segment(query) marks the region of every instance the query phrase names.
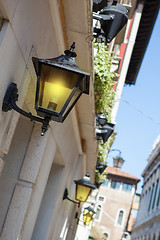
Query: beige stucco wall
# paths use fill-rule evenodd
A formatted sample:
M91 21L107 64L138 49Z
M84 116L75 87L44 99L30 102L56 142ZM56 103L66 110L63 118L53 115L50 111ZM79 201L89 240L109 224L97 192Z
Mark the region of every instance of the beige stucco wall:
M14 111L5 113L0 110L0 168L1 172L0 179L0 211L3 215L0 219L0 240L11 240L20 239L27 240L62 239L66 234L66 239L70 240L74 238L77 226L74 217L77 207L72 203L66 200L62 201L64 190L67 187L69 191L69 197L74 199L75 189L74 179L79 179L85 175L86 171L90 171L93 182L97 153L97 145L94 130L94 119L93 80L91 77L91 95L87 96L82 96L81 102L76 107L62 124L51 122L49 128L44 137L41 137L41 124L31 122ZM13 2L0 0L0 9L5 19L4 23L0 32L0 62L1 66L0 77L0 103L2 104L3 98L8 85L11 81L17 83L19 92L18 106L35 114L34 105L34 96L36 77L31 60L32 56L36 56L40 58L50 58L62 54L60 51L65 50L65 45L70 45L70 42L77 41L77 49L80 47L79 53L86 53L84 62L81 58L85 55L80 54L78 61L87 72L92 71L90 58L92 49L90 40L86 39L89 33L89 28L87 24L91 1L82 1L81 5L78 1L68 0L64 2L64 9L66 25L66 33L69 40L65 42L66 40L59 10L59 1L29 0L25 1L13 0ZM82 8L81 16L77 20L75 10L73 17L73 25L70 25L72 9L79 6ZM81 140L83 139L86 143L86 152L84 152ZM76 26L77 24L82 25L80 20L85 15L81 29ZM73 2L78 5L73 7Z

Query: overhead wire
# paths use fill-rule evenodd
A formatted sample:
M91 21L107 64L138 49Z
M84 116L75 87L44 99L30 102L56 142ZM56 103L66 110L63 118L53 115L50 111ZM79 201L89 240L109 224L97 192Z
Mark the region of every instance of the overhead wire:
M152 117L148 114L144 112L144 111L140 109L136 106L129 102L129 101L122 98L121 97L121 101L125 102L126 103L134 109L140 113L144 116L152 121L158 125L160 125L160 121L158 121Z

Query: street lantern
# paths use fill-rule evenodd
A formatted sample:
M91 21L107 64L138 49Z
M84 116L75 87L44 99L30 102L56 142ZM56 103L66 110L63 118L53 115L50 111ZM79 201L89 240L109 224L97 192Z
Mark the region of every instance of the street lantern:
M95 185L92 184L90 180L90 176L88 172L84 177L79 180L76 180L74 181L76 185L76 200L83 202L85 202L90 194L92 189L95 189Z
M106 38L106 42L109 43L112 41L112 40L120 31L125 25L127 23L128 17L127 15L128 11L126 7L121 4L119 4L117 0L113 0L113 2L108 2L105 7L103 1L100 1L98 4L94 3L95 8L94 6L93 10L97 11L95 12L99 11L99 13L98 14L94 13L93 16L93 18L99 21L101 26L101 28L94 28L94 33L98 34L96 35L96 39L97 37L102 35Z
M102 174L106 168L107 167L107 163L99 162L101 163L97 163L96 166L96 170L98 170L100 174Z
M75 43L73 43L70 48L70 50L66 50L63 54L56 58L48 59L41 59L33 57L33 62L37 76L37 83L36 94L35 107L38 115L42 117L49 117L53 120L59 122L63 122L79 98L83 93L89 94L89 74L81 70L76 63L75 59L76 55L74 51Z
M115 157L113 157L113 166L117 168L121 168L125 160L121 157L121 151L118 149L111 149L110 152L114 151L118 151L120 153Z
M106 123L103 127L96 127L96 132L97 140L100 141L101 141L101 138L105 144L105 142L106 142L113 132L114 130L114 124L110 123Z
M106 117L102 114L96 114L96 125L101 125L103 127L106 123L107 125L107 121L108 122Z
M95 213L94 209L90 206L89 206L85 208L84 207L83 217L83 221L84 225L87 225L88 226L93 218L93 216Z
M71 50L66 50L63 54L58 57L50 59L41 59L34 57L32 59L37 77L37 82L35 102L35 108L39 117L34 116L30 113L28 113L21 109L15 104L18 99L18 91L16 83L11 83L5 95L2 107L2 110L6 112L13 109L32 120L37 121L42 123L42 134L43 136L48 127L50 119L51 120L59 122L63 122L78 100L83 93L89 94L89 82L90 74L87 73L81 70L76 63L75 58L78 55L74 52L75 44L74 42L69 49Z
M114 165L114 167L119 168L121 168L124 162L124 159L121 157L114 157L113 159Z
M95 189L95 185L92 184L90 180L90 176L88 172L82 179L78 180L74 180L74 181L76 185L75 199L78 201L75 201L69 198L68 195L68 189L66 188L64 192L63 199L63 200L67 199L72 202L78 204L79 207L81 202L85 202L90 194L92 189Z

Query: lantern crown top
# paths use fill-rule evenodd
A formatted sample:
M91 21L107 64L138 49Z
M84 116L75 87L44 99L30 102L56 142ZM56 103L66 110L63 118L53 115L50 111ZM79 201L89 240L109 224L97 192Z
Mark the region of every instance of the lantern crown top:
M72 45L71 45L69 50L66 50L64 51L65 55L69 56L70 57L74 57L74 59L77 55L74 50L75 48L75 42L73 42Z
M94 213L95 214L96 213L92 207L91 206L87 206L89 207L84 208L90 212Z
M93 189L95 189L95 185L92 184L90 179L90 175L88 172L84 177L78 180L74 180L75 183L81 185L83 185L89 187Z
M80 69L77 64L75 60L75 58L77 55L74 50L75 48L75 43L74 41L72 45L71 45L69 50L65 50L64 53L66 54L62 54L59 56L54 58L44 59L33 57L32 58L33 63L37 74L38 76L38 65L39 63L46 64L51 66L60 68L65 69L69 71L71 71L75 73L78 73L84 75L89 82L90 74Z

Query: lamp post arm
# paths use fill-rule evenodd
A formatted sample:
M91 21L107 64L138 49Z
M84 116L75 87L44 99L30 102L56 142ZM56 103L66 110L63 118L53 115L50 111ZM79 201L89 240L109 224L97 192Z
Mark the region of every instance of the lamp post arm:
M118 149L112 149L108 152L117 151L119 152L119 155L121 155L121 151Z
M11 83L8 89L4 98L2 107L2 111L7 112L13 109L22 115L28 118L32 121L42 122L42 130L41 135L43 136L45 132L46 132L48 128L49 122L51 119L48 117L43 118L45 119L32 115L29 111L29 113L25 111L17 106L16 102L18 99L18 92L17 85L15 83Z
M80 206L80 201L78 202L79 201L75 201L69 198L68 195L68 189L66 188L64 192L63 199L64 201L66 199L76 204L78 204L78 209Z
M66 199L76 204L78 204L78 207L80 207L80 202L76 201L75 201L71 199L67 196Z

